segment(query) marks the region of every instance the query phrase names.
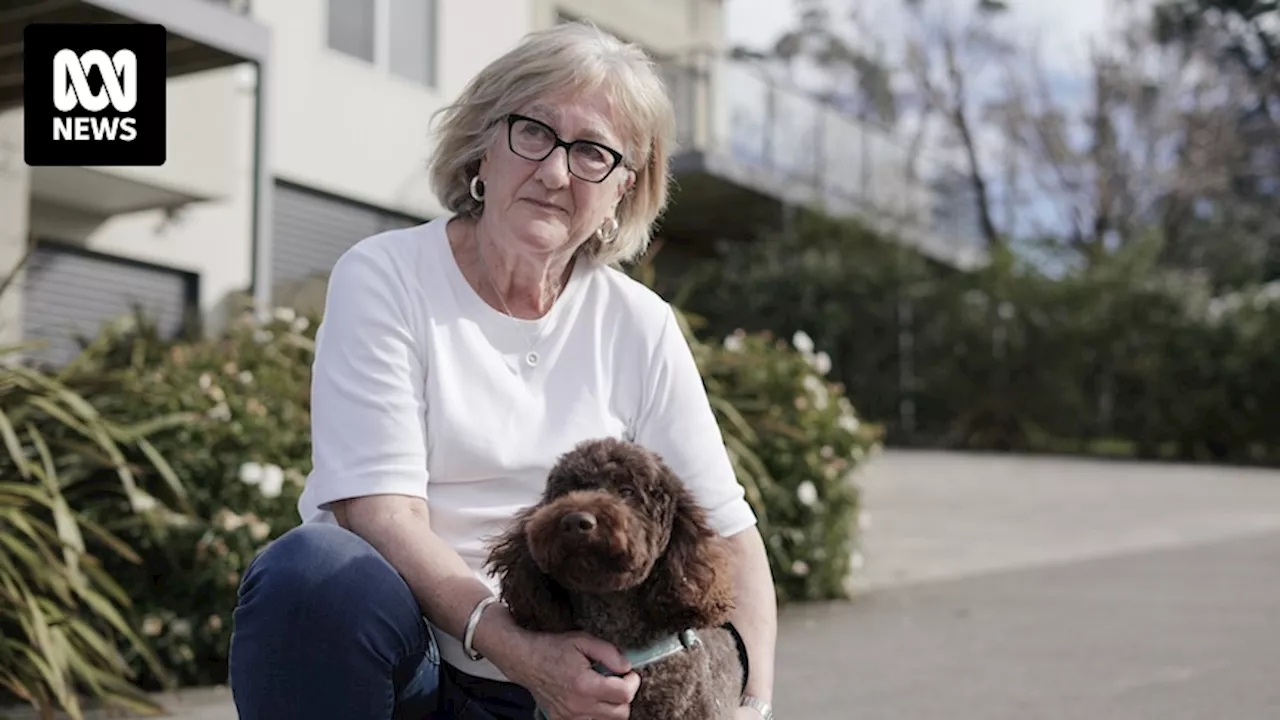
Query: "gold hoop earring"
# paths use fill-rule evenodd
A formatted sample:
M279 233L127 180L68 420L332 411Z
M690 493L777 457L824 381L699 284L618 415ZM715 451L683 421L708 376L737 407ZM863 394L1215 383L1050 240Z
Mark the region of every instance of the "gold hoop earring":
M620 227L618 220L613 217L609 217L606 221L597 231L597 235L602 243L608 243L613 241L619 235ZM606 231L606 227L610 228Z
M472 199L479 203L484 203L484 192L483 181L481 181L478 175L473 176L469 184L469 192Z

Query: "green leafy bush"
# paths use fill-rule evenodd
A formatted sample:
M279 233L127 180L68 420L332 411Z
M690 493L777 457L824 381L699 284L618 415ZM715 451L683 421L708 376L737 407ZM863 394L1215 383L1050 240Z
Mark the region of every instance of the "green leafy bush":
M104 563L134 601L134 621L181 686L224 682L237 585L249 562L266 544L297 524L296 505L310 462L309 384L316 323L286 309L264 324L246 317L215 339L177 343L161 343L144 324L106 332L75 370L84 377L112 373L122 376L120 391L95 401L115 415L141 420L157 413L183 412L192 420L158 435L152 440L187 484L190 513L179 513L158 499L144 503L145 528L135 523L112 528L141 554L141 564ZM877 430L860 423L839 387L823 378L828 359L803 344L798 350L763 336L735 336L726 344L693 342L738 471L758 514L783 599L845 597L855 552L858 494L850 475L876 443ZM93 517L108 527L123 508L117 498L93 507ZM138 479L143 490L158 496L164 480L153 475ZM162 679L138 665L149 686L160 687Z
M1273 368L1280 345L1280 282L1216 296L1206 279L1160 265L1160 238L1138 240L1088 266L1055 268L1052 273L1006 252L995 252L987 267L964 273L927 261L900 242L876 234L853 222L800 213L787 234L767 235L752 243L740 243L708 264L714 275L683 290L686 308L706 319L708 333L725 335L737 328L785 335L802 326L833 356L832 378L843 384L865 418L884 426L893 444L1007 451L1093 452L1151 458L1280 464L1280 425L1274 421L1280 386Z
M861 556L858 545L861 505L856 473L879 447L881 428L862 422L840 385L826 378L832 364L826 352L815 351L812 340L802 331L796 332L790 345L768 333L749 334L737 330L720 342L704 342L688 333L739 477L757 514L768 551L780 602L851 597L853 573Z
M222 337L187 343L161 343L144 323L107 332L77 370L90 376L108 370L122 374L121 391L95 401L116 415L143 419L158 413L183 412L192 419L152 439L188 487L189 513L178 514L160 502L148 502L143 514L152 521L147 529L134 525L114 528L142 557L141 564L105 563L133 599L136 624L180 686L225 683L232 618L239 581L250 560L270 541L297 524L296 503L310 462L309 381L314 325L285 311L264 324L246 317L232 324ZM119 502L103 502L93 508L94 516L107 527L122 509ZM159 689L163 679L151 673L142 675L147 688ZM148 490L161 479L150 475L138 481Z

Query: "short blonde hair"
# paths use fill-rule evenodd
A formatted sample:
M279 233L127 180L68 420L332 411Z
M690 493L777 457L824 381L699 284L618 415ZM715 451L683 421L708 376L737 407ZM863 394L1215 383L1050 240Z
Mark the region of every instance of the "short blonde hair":
M640 47L622 41L585 21L563 23L525 36L518 46L489 64L469 82L455 102L435 113L440 122L435 150L429 164L430 181L440 202L449 210L460 215L478 216L482 206L469 195L469 183L479 170L481 158L498 133L503 132L505 116L538 97L563 92L585 92L605 88L622 137L627 164L636 170L635 184L619 202L617 212L619 232L611 242L602 244L594 234L583 248L596 263L609 264L632 261L648 250L653 224L668 204L671 178L669 164L675 137L675 113L656 65Z

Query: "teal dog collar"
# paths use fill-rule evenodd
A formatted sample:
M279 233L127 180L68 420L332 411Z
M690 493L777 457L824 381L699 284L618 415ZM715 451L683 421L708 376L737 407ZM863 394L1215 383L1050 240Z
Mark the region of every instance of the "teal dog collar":
M630 663L633 670L653 664L673 655L692 649L701 645L701 640L693 629L688 629L666 637L647 647L625 651L624 655ZM597 662L593 662L592 668L601 674L615 677L619 675ZM548 715L544 709L540 707L535 712L535 720L548 720Z

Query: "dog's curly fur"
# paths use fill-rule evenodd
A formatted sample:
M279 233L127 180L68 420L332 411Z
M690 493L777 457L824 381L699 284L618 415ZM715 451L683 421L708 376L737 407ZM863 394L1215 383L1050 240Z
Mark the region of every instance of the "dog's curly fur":
M703 644L638 670L643 681L630 709L633 720L716 720L733 717L745 675L732 634L723 628L733 608L730 558L724 540L708 526L705 514L682 483L657 455L635 444L613 439L585 441L558 459L540 501L517 516L507 532L494 540L488 561L500 580L500 595L521 627L544 632L584 631L625 650L643 647L687 628L695 628Z

